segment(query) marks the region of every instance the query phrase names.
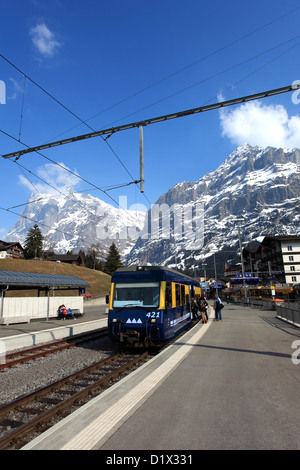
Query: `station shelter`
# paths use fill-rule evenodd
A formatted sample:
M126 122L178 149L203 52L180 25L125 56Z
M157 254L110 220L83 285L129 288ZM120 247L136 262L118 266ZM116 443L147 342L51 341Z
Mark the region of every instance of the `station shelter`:
M27 323L34 319L47 319L58 316L58 307L64 303L66 307L79 312L83 312L83 298L81 294L83 290L91 285L84 280L75 276L35 273L4 271L0 271L0 325L15 323ZM27 296L6 296L8 291L15 293L27 290ZM28 290L32 292L32 296L28 296Z

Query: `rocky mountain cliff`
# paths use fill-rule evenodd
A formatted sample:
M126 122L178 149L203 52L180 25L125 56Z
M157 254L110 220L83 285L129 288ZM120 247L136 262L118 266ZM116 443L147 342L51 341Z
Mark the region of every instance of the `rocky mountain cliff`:
M190 237L182 230L183 236L174 236L174 228L171 221L169 238L161 236L163 221L154 233L149 221L154 214L150 214L144 231L148 233L148 238L140 239L127 257L128 264L163 264L193 271L205 263L211 264L213 253L222 253L222 261L233 258L238 246L238 225L240 229L242 242L250 242L263 235L296 234L300 235L300 151L296 149L282 149L253 147L245 143L232 153L217 170L204 176L195 183L189 182L179 183L173 187L156 202L161 207L180 207L183 217L198 205L203 204L203 217L200 222L203 226L203 243L199 246L199 236L193 248ZM190 227L197 225L196 215Z
M159 198L145 218L145 213L133 212L115 208L94 197L69 190L67 197L48 195L33 195L17 222L4 239L8 241L19 241L23 244L27 233L34 223L38 223L45 237L45 249L53 248L56 253L64 253L68 250L88 249L92 244L100 244L104 258L109 246L114 241L127 264L155 264L184 269L199 274L203 263L213 267L213 254L218 261L220 275L226 260L236 257L238 245L238 227L240 227L241 238L244 243L249 242L260 236L281 234L300 235L300 150L252 147L246 143L232 153L214 172L207 174L195 182L183 182L176 185ZM141 237L128 237L128 232L135 235L138 231Z

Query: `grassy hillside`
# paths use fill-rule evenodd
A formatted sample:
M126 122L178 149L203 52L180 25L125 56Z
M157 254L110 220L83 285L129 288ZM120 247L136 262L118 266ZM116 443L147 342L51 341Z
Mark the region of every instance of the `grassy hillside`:
M47 261L31 260L3 259L5 260L0 260L0 271L7 271L30 272L36 273L55 274L75 276L85 280L90 284L90 288L87 288L86 292L92 294L93 299L109 292L111 277L99 271L83 267L81 267L64 263L56 263ZM36 295L34 290L31 294L29 291L22 291L22 295L34 295ZM74 295L74 291L69 291L70 294ZM7 291L6 296L9 296L9 291ZM16 296L16 290L13 295ZM21 291L19 293L21 296Z

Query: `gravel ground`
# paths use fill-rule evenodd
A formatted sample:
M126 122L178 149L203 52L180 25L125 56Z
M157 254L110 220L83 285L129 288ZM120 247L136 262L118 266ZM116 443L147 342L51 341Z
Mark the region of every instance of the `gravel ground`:
M41 358L0 371L0 406L21 396L29 393L35 390L71 374L87 366L99 361L116 352L116 349L108 338L102 338L77 347L55 353L51 355Z

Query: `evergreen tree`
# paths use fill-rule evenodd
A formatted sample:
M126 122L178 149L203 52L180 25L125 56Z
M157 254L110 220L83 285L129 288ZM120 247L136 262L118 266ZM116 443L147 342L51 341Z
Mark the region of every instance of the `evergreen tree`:
M112 275L116 270L118 268L122 266L120 255L116 246L113 242L111 246L110 246L104 270L104 272L110 275Z
M102 251L101 247L99 243L95 244L92 244L89 248L85 256L85 266L91 269L99 270L102 271L103 265L103 258Z
M26 237L24 247L24 255L25 259L31 259L39 257L42 251L43 247L43 241L44 237L43 237L42 233L37 224L35 224L32 229L29 230Z

